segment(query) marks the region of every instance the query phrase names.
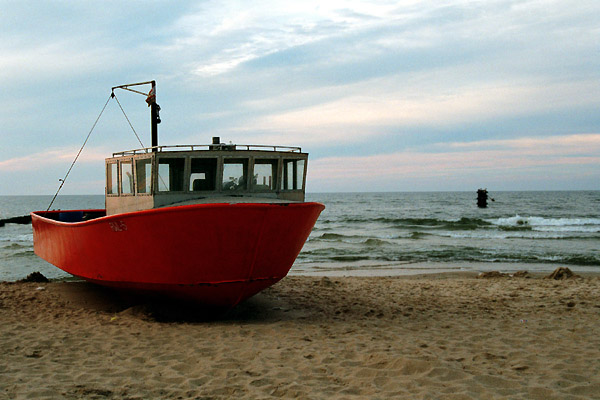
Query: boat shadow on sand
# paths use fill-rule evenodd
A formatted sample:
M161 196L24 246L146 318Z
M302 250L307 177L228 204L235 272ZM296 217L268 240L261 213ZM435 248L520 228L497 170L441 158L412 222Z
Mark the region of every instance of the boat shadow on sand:
M260 293L232 308L211 308L191 302L172 299L167 299L151 295L113 289L82 281L63 281L61 282L51 282L47 287L54 295L54 301L60 304L68 304L70 308L109 314L117 316L129 316L152 322L165 323L193 323L218 322L222 323L233 322L258 323L273 322L298 319L306 316L308 310L292 309L282 298L274 298L267 293Z

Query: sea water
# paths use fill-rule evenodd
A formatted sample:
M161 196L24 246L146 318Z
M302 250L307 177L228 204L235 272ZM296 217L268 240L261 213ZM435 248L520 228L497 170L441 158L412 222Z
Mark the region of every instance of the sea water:
M298 274L322 274L383 275L460 270L493 270L514 271L519 270L550 271L559 266L566 266L579 271L600 270L600 191L518 192L491 192L487 208L477 208L475 192L395 193L355 193L315 194L307 196L309 200L323 202L327 207L317 222L292 271Z
M490 192L490 200L487 208L477 208L475 192L389 193L347 193L307 194L307 200L321 202L326 206L289 274L301 275L390 275L463 270L485 271L490 270L514 271L519 270L550 271L559 266L566 266L576 271L600 271L600 191L573 191L537 192ZM60 278L69 276L33 254L33 240L31 225L7 224L0 228L0 280L18 280L35 271L39 271L49 278ZM46 210L52 196L0 196L0 219L27 214L35 210ZM104 208L104 196L60 196L51 208L70 209Z

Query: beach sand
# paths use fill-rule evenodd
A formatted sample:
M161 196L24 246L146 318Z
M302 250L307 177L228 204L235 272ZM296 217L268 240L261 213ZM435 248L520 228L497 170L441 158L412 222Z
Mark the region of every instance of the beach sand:
M305 398L310 399L395 398L418 399L600 399L600 278L596 276L558 280L502 277L479 280L475 275L444 274L412 277L343 278L289 277L219 318L211 318L194 309L171 304L141 303L83 282L0 283L0 399L40 398L153 399Z

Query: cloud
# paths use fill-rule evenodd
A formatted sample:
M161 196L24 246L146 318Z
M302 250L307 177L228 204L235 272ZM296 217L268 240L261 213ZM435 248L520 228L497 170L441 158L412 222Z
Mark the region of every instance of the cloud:
M547 156L561 154L565 155L592 154L600 148L600 134L577 134L562 136L556 136L544 138L534 137L524 137L516 139L492 140L469 142L464 142L446 143L439 146L445 148L460 149L464 151L478 151L484 149L492 149L513 151L517 150L523 155L542 155Z
M25 48L13 49L4 49L0 61L0 77L14 79L18 77L21 79L47 77L51 76L55 79L61 76L72 76L74 70L81 74L100 69L106 68L106 64L102 60L110 57L100 48L88 49L74 48L73 44L66 42L59 42Z
M65 173L70 164L80 150L69 146L69 148L58 148L50 149L25 156L8 159L0 162L0 172L12 172L40 170L51 166L55 166L61 164L65 166ZM104 148L85 148L76 162L81 163L93 163L103 161L110 153Z
M258 136L264 141L275 141L284 137L289 140L315 145L329 145L338 141L353 142L377 138L388 126L400 130L413 127L435 127L441 129L470 124L534 114L549 113L567 108L590 107L600 102L600 81L560 82L548 84L532 82L512 85L504 82L492 82L448 88L445 93L438 93L430 84L420 85L424 79L403 86L389 85L399 79L378 79L350 86L344 89L336 88L340 98L297 110L268 114L258 118L239 129L249 132L262 132ZM326 97L327 87L310 94L316 99L320 92ZM266 103L275 103L278 99L268 99Z
M461 57L475 58L491 72L512 63L519 67L533 63L542 67L544 62L569 62L566 53L584 56L595 49L594 32L596 25L591 15L600 8L596 5L569 1L545 3L527 1L516 4L505 1L476 2L461 0L441 3L434 1L336 1L326 2L310 1L293 3L272 1L267 2L211 1L203 3L177 20L171 30L177 37L161 48L174 54L186 51L191 71L202 77L212 77L233 72L244 64L302 47L322 57L309 64L332 62L339 64L370 60L377 65L377 56L393 53L402 54L410 50L421 49L430 52L422 55L430 62L447 63L453 54L461 55L453 62L460 62ZM515 52L522 53L515 58Z
M199 2L149 2L143 6L106 1L101 8L75 2L14 3L3 11L0 74L4 89L0 93L1 146L0 171L26 171L36 165L58 167L58 161L69 165L112 85L157 79L162 110L161 143L180 144L216 135L235 142L297 145L310 149L316 163L348 154L371 156L400 171L414 171L415 176L447 176L449 165L460 166L461 161L488 168L487 173L505 174L511 151L533 158L523 171L537 177L547 158L563 164L576 160L566 171L584 176L588 172L578 167L585 157L577 152L565 156L556 137L575 132L599 132L600 74L597 15L600 11L600 2L513 0L387 1L270 1L211 0ZM111 144L109 150L98 155L98 160L113 151L138 145L114 120L114 104L103 118L91 143ZM144 104L119 96L141 137L146 141L148 118ZM453 176L473 174L474 167L461 170ZM497 157L496 169L485 161ZM541 147L556 154L536 153ZM23 174L14 173L10 180L17 181Z
M425 179L429 185L438 185L437 190L452 190L452 185L464 183L476 177L481 181L505 181L512 174L530 173L530 178L545 181L553 174L564 175L566 171L571 173L570 178L580 175L600 178L600 134L578 134L574 135L540 138L522 138L514 140L496 140L465 143L440 143L424 150L408 150L386 154L354 157L325 157L311 161L309 171L311 185L319 190L344 191L359 191L368 188L372 190L381 190L384 183L388 185L386 190L408 190L423 189L419 187L401 187L401 182L413 182ZM589 170L592 174L585 174Z
M207 2L198 7L197 11L184 16L175 24L181 34L167 49L173 51L193 47L209 56L193 63L193 71L200 76L210 77L230 72L243 63L296 47L318 42L326 39L352 35L373 27L391 23L396 19L397 4L393 2L343 2L337 1L327 2L311 1L290 3L286 2L252 2L251 4L234 2Z

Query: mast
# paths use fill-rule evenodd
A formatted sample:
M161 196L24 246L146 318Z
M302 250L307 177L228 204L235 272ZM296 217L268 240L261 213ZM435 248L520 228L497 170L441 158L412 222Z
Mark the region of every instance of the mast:
M155 152L157 151L158 141L158 123L160 123L159 111L160 109L159 105L156 102L156 85L155 80L151 81L152 88L148 97L147 101L152 100L149 104L151 111L151 131L152 151Z
M159 113L161 107L156 102L156 82L154 80L150 81L116 86L112 88L113 94L115 89L122 89L147 96L146 101L150 109L151 121L151 142L152 152L156 152L158 145L158 125L161 121ZM146 85L148 84L152 85L150 91L146 93L129 88L132 86Z

